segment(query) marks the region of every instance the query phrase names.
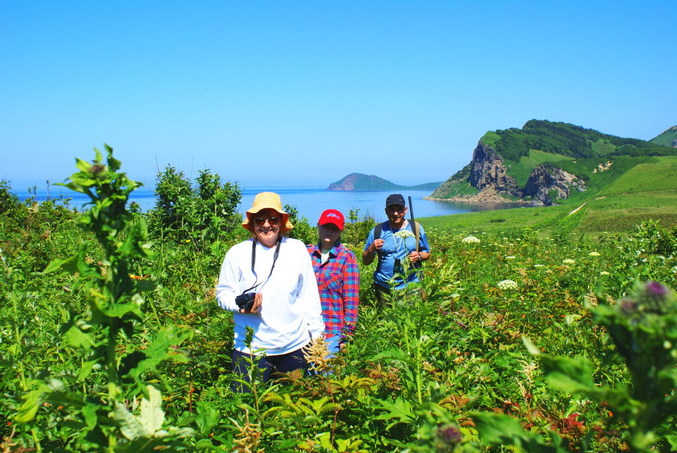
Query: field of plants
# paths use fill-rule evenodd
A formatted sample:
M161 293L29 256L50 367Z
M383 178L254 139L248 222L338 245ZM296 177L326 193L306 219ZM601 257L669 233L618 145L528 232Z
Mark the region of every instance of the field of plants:
M445 229L443 220L423 221L434 254L424 267L421 290L405 294L392 307L378 308L370 291L372 266L362 268L360 319L354 337L336 358L327 358L320 344L311 349L315 372L310 377L292 374L273 384L261 384L255 372L248 393L234 393L230 363L232 316L216 307L214 288L223 256L230 246L247 237L238 220L239 188L204 170L194 184L172 167L158 175L156 208L145 214L126 202L138 184L127 177L109 147L91 162L77 159L77 170L65 185L91 197L91 210L77 213L65 199L23 204L12 195L9 182L0 180L0 415L0 446L3 452L54 451L130 452L159 451L310 452L467 452L500 451L555 452L673 451L677 449L677 304L677 230L676 225L647 218L625 231L584 236L546 211L520 210L525 226L501 228L505 222L487 220L487 230L468 223ZM351 211L343 240L358 253L373 221ZM306 241L314 240L314 229L303 219L295 218L295 236ZM533 211L548 219L546 229L528 221ZM485 220L515 215L484 212Z

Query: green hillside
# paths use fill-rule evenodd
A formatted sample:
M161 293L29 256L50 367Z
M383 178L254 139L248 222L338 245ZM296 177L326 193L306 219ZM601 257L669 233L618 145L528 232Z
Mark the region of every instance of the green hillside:
M636 225L649 220L654 220L664 227L677 228L677 156L636 158L628 157L615 160L613 165L600 178L601 186L581 193L557 206L520 208L469 213L421 219L426 228L438 228L466 234L487 232L516 230L526 227L546 233L567 233L598 236L604 233L629 231Z
M637 139L618 137L566 123L535 120L530 120L520 129L514 129L498 130L484 137L479 142L489 144L506 160L517 163L523 157L529 156L530 150L537 150L546 153L560 155L573 158L587 158L620 155L644 156L651 155L677 155L677 151L668 149L658 144Z
M665 131L663 133L651 140L652 143L664 146L671 147L675 147L677 143L677 126L673 126Z
M630 138L622 138L566 123L537 120L530 120L521 129L513 128L488 132L480 139L479 144L492 148L502 157L508 175L513 178L521 189L525 186L533 170L542 163L562 169L582 179L588 188L599 189L644 159L655 156L677 156L677 148L666 147L659 143ZM446 198L471 193L472 189L467 182L471 166L467 166L441 185L433 197ZM666 131L662 136L665 142L672 136ZM673 133L677 135L677 128Z

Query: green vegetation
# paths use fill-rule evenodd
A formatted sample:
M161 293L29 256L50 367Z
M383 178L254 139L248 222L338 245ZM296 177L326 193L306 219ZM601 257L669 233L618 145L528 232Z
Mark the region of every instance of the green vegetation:
M651 142L660 145L670 147L675 147L675 143L677 143L677 126L673 126L665 131L661 134L651 140Z
M596 237L607 232L625 232L648 219L654 219L666 228L677 224L677 157L661 157L639 158L623 157L615 160L607 170L593 173L605 161L597 159L579 159L577 163L570 163L584 169L589 181L589 189L584 192L578 192L558 206L519 208L476 212L458 215L427 218L421 220L424 225L462 234L476 232L492 232L508 230L518 231L524 228L538 230L542 235L553 234L563 230L578 234Z
M677 151L649 142L636 139L622 138L601 133L594 130L559 122L531 120L526 123L521 130L515 128L495 131L501 138L495 142L495 149L508 161L519 162L520 158L529 155L529 150L537 150L547 153L561 155L574 158L585 158L605 156L609 154L642 156L655 155L677 155Z
M168 197L149 214L124 209L129 194L139 184L126 178L108 146L107 160L98 151L92 164L79 160L67 186L90 195L92 208L80 214L63 202L21 203L9 194L9 182L0 183L0 304L0 411L5 421L0 428L2 451L70 451L149 452L153 451L314 452L463 452L504 451L559 452L674 451L677 447L677 302L671 289L677 287L677 192L654 170L674 171L675 158L649 158L613 179L597 199L546 208L526 208L423 219L434 253L423 269L423 299L418 292L403 295L393 306L378 310L370 289L372 266L362 266L360 321L353 338L337 357L329 360L320 349L311 353L318 373L305 377L293 374L270 386L254 380L251 393L233 393L229 354L232 347L232 315L217 308L213 289L224 251L248 235L229 212L201 216L203 209L182 209L183 221L157 224L146 234L146 219L169 218L179 199L192 200L201 192L173 169L158 175L158 185ZM374 219L359 219L356 211L349 214L344 238L358 254ZM230 187L211 174L211 197ZM634 225L623 221L642 207L642 216ZM222 215L231 225L222 229ZM217 235L209 241L204 231Z
M529 150L528 155L521 157L517 164L509 166L508 171L515 179L521 187L525 186L530 175L535 168L539 165L547 162L552 163L556 166L560 161L567 160L573 160L573 158L563 156L559 154L553 154L535 150Z
M624 173L631 167L642 163L653 157L664 156L677 156L677 149L671 148L640 140L617 137L565 123L531 120L521 129L510 129L486 132L479 144L490 147L502 157L507 174L515 181L516 187L512 189L512 195L503 194L506 199L517 196L515 192L524 189L534 169L541 164L562 169L585 182L589 196L608 184L616 177ZM470 173L470 167L466 167L454 175L437 189L433 196L439 198L449 198L470 193L466 187ZM580 194L572 193L573 198L580 199ZM555 196L549 200L562 202Z

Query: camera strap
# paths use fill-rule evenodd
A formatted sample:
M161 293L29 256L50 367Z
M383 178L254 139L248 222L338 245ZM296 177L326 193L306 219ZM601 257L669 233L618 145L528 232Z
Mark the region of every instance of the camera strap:
M277 260L279 255L280 246L282 241L282 236L278 237L276 248L274 253L273 260L269 274L264 281L258 283L258 278L257 274L255 270L256 252L256 248L257 240L255 239L252 240L252 251L251 270L255 277L255 284L251 287L241 293L244 294L267 282L271 275L273 271Z

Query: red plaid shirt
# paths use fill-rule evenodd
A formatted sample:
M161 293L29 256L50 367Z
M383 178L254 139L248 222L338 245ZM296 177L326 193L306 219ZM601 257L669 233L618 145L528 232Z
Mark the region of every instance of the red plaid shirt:
M322 314L325 325L325 333L327 337L335 335L345 336L353 331L357 322L359 297L359 270L356 258L352 251L341 244L330 249L328 261L322 263L321 251L317 245L309 245L308 249L317 280L322 306Z

